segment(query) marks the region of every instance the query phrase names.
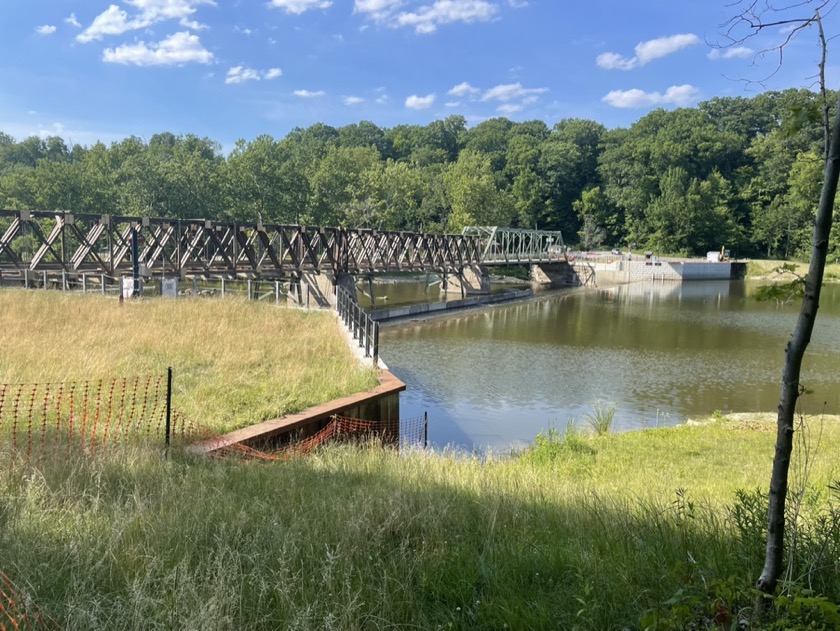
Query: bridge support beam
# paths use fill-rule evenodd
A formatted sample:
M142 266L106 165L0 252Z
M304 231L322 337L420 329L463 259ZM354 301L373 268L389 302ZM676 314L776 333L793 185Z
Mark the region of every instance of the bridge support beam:
M545 288L576 286L586 286L595 284L595 273L589 266L579 267L565 261L542 263L531 265L530 276L532 284Z
M343 286L355 299L356 293L354 277L347 273L334 274L330 272L317 273L313 272L303 272L296 281L291 282L288 300L290 304L306 307L335 307L336 302L335 293L335 285Z
M490 294L490 278L488 273L486 267L476 264L464 266L459 273L453 274L445 274L441 290L448 295L456 295L463 298L469 295L486 295Z

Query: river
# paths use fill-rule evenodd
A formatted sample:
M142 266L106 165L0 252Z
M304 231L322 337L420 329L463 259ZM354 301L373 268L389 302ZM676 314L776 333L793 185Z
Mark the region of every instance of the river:
M381 354L391 371L408 385L401 399L401 417L411 418L429 414L429 442L438 449L449 445L464 450L501 452L533 442L536 435L553 427L562 431L570 421L584 427L594 404L616 405L614 431L675 424L715 412L771 412L777 408L784 351L798 313L799 303L780 306L773 302L758 302L751 296L756 285L746 281L685 282L681 283L641 283L602 289L579 289L548 292L530 301L429 319L382 326ZM799 399L804 413L840 413L840 284L825 285L813 338L804 362L802 383L812 392ZM423 294L423 282L415 291Z

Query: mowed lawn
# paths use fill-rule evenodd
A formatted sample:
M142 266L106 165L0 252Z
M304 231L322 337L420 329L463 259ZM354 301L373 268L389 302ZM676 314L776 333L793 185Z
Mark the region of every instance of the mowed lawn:
M0 292L0 384L36 383L106 379L165 373L168 366L173 368L173 407L192 422L221 432L296 411L377 385L374 370L361 367L352 355L332 313L291 309L236 299L149 299L119 303L117 298L57 292L4 289Z

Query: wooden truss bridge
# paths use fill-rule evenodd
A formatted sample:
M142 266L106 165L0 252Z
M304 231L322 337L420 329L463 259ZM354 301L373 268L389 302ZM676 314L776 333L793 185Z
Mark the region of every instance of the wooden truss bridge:
M448 235L273 224L79 214L60 211L20 211L0 210L0 280L90 274L111 278L137 273L152 276L294 280L306 274L354 275L404 271L458 274L472 266L525 264L562 260L565 251L561 233L492 227L467 228L461 235Z

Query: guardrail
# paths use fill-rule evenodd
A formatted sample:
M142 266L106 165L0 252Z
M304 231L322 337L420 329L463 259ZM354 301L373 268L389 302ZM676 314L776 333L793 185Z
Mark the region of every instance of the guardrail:
M371 357L374 365L378 367L379 343L379 324L363 309L359 305L355 297L345 288L337 285L336 292L336 311L355 339L359 342L359 347L364 349L365 357Z

